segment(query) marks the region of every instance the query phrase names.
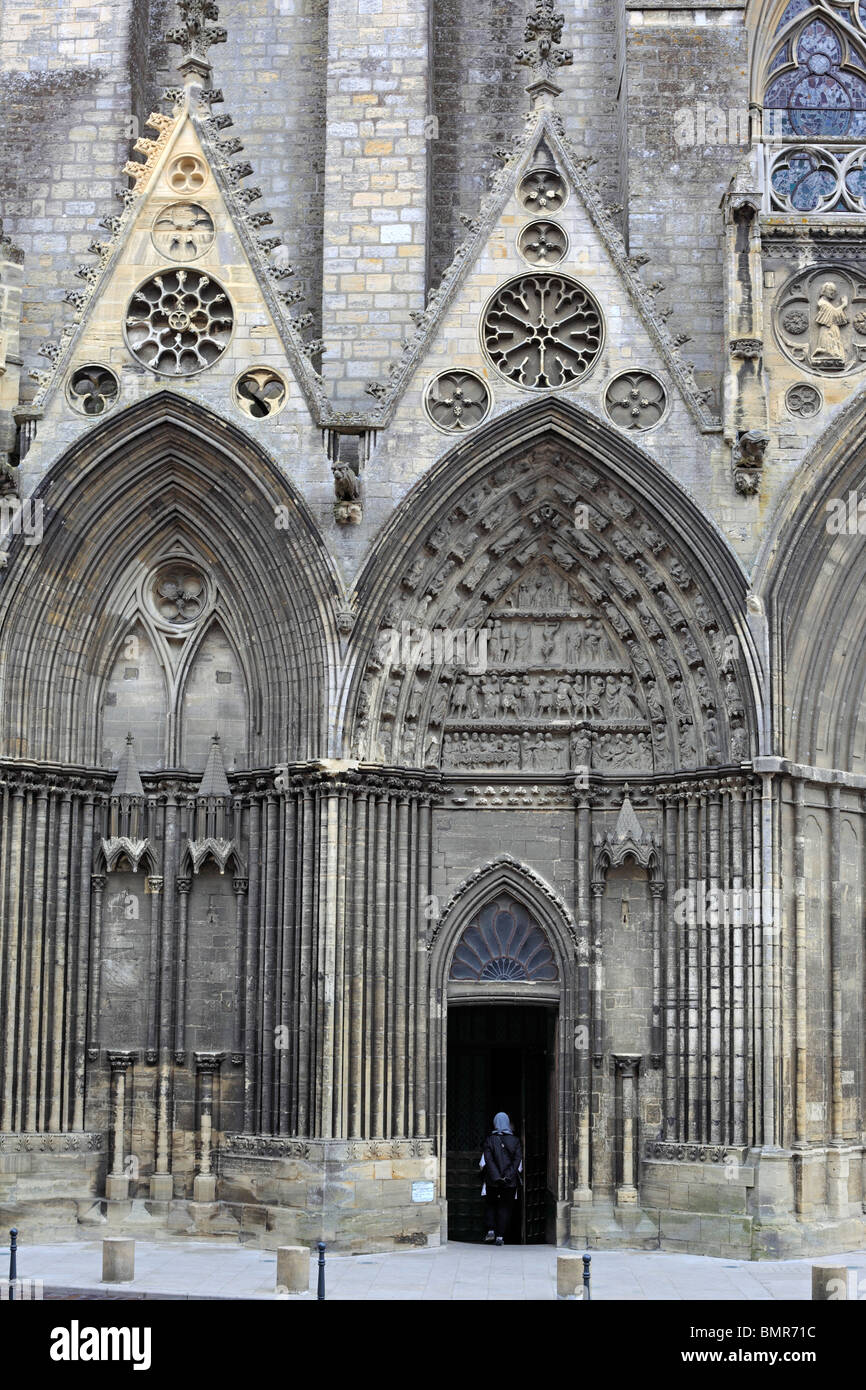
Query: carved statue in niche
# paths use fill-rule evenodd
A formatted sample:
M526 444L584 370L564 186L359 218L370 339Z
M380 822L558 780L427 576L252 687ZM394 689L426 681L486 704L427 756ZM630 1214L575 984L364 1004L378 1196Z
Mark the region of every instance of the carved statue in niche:
M821 370L843 370L846 364L846 355L840 329L850 321L847 314L848 296L841 296L834 281L827 281L822 285L818 299L815 315L817 330L816 344L811 356L812 365Z
M732 762L742 762L748 760L749 754L748 734L742 726L734 726L731 730L730 737Z

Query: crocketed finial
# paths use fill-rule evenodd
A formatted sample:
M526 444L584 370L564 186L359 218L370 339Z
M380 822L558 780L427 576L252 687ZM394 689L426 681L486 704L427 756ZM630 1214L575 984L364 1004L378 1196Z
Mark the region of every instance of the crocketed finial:
M533 78L527 89L535 101L543 92L556 97L561 90L554 80L558 68L573 63L573 51L560 47L565 16L554 12L554 0L535 0L534 8L527 17L524 36L527 45L516 54L517 62L530 68Z
M211 66L207 58L208 50L213 44L225 42L227 38L226 29L211 22L219 19L219 7L213 0L178 0L182 23L165 34L166 41L183 49L183 55L178 64L179 70L187 77L198 78L203 82L211 76Z

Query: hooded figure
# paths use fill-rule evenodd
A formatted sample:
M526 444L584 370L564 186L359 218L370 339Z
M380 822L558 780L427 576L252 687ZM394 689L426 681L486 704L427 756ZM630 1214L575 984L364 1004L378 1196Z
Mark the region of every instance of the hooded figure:
M487 1243L503 1245L513 1205L518 1195L519 1175L522 1170L522 1152L519 1140L514 1134L508 1115L500 1111L494 1118L493 1131L485 1141L479 1166L485 1171L481 1194L486 1200Z

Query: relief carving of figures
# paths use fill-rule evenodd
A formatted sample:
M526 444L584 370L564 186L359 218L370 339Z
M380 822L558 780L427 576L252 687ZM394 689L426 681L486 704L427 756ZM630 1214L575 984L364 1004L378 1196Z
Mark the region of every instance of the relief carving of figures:
M540 646L541 660L547 664L555 664L557 657L558 645L558 638L560 627L560 623L547 623L542 626Z
M866 362L866 285L860 275L850 268L824 265L803 270L786 283L779 295L774 316L776 336L787 356L797 364L809 366L815 372L837 374L862 369Z
M827 281L821 288L815 315L817 330L816 344L811 356L812 365L821 370L839 370L844 368L846 361L845 350L840 329L849 324L847 296L840 294L834 281Z
M732 762L738 762L748 761L749 756L749 743L747 731L741 726L736 726L731 729L730 736Z

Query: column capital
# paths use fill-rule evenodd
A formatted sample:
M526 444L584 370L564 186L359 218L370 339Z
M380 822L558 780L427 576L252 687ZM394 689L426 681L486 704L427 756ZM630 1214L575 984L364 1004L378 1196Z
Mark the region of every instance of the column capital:
M116 1072L125 1073L138 1059L138 1053L135 1051L122 1051L108 1050L106 1055L112 1072Z

